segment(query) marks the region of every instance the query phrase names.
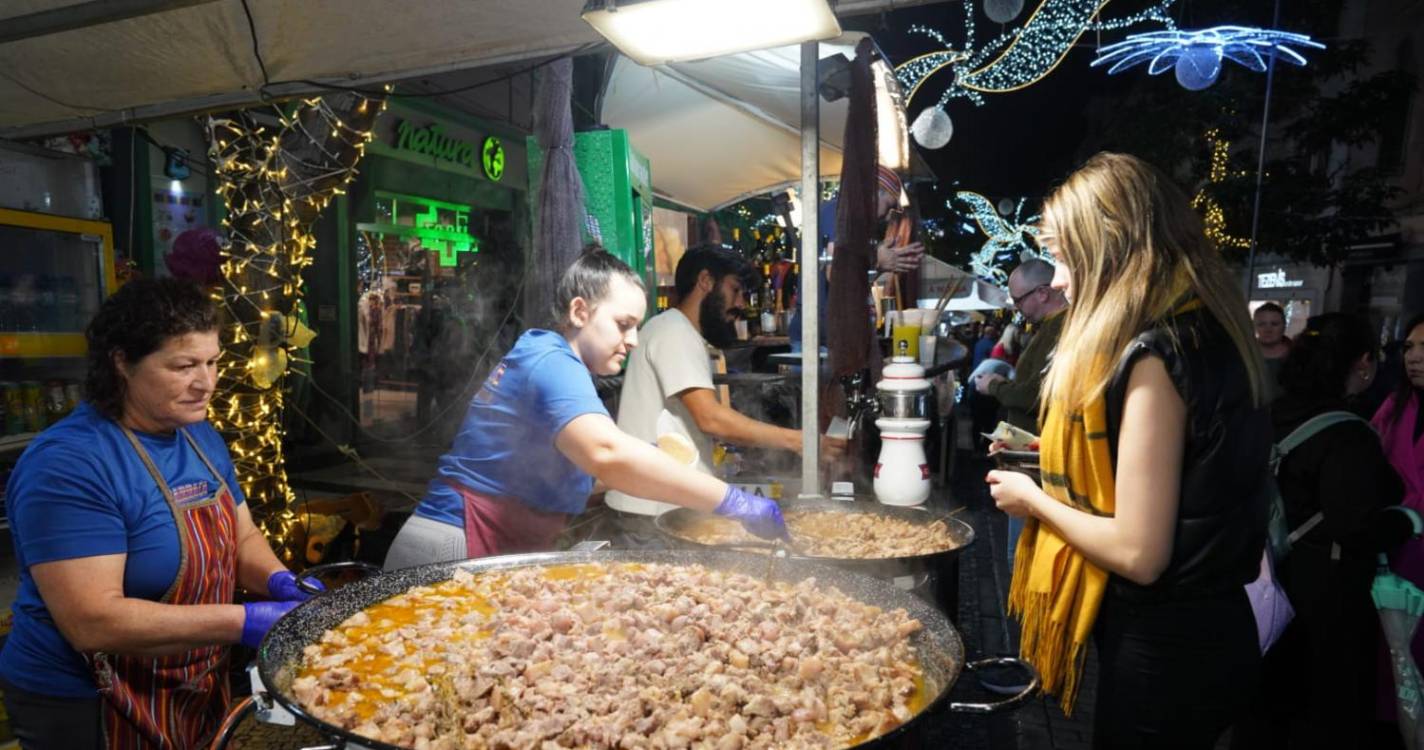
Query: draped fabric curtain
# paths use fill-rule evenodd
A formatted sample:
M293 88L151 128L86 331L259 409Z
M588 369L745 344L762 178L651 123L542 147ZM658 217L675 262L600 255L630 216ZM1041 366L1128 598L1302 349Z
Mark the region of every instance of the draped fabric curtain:
M869 369L868 383L873 383L880 359L876 335L868 306L870 295L869 273L875 266L875 246L877 179L877 135L875 93L870 64L875 51L873 41L868 38L858 43L852 68L836 224L837 229L827 304L827 335L831 380L821 385L821 430L825 429L831 415L846 415L845 393L839 379ZM859 428L844 460L829 479L850 478L856 481L866 480L875 447L866 437L868 430Z
M526 288L524 307L526 324L530 326L553 325L549 305L560 277L581 252L585 209L584 191L574 154L574 133L571 108L573 60L567 57L545 66L536 73L536 86L533 113L535 139L544 156L537 199L537 225L534 233L528 284Z
M831 375L836 379L870 368L874 377L880 358L873 324L867 306L870 295L869 272L874 269L876 243L877 145L875 93L870 65L874 54L874 42L868 38L857 44L857 55L852 67L837 218L837 230L827 304L828 341ZM842 401L831 404L843 410Z

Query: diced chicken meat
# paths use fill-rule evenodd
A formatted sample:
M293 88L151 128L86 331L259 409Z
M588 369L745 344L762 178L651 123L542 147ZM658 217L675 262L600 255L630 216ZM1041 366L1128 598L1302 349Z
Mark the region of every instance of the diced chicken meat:
M887 611L864 605L810 579L793 586L694 565L607 565L556 571L530 568L474 576L460 570L450 581L414 589L349 618L306 649L290 692L312 715L374 740L421 750L604 748L727 750L828 750L849 745L907 722L925 699L912 638L923 626L902 610Z

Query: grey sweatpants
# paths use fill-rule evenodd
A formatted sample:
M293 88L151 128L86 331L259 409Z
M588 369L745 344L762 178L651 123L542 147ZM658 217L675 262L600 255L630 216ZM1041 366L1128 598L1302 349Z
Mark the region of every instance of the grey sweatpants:
M384 567L387 571L433 563L464 559L468 557L465 532L463 528L418 516L412 515L404 524L389 548Z

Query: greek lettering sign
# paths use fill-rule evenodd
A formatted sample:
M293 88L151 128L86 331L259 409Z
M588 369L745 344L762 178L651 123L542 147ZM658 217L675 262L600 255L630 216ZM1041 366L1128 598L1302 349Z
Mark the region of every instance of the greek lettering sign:
M402 120L397 123L395 147L399 150L408 151L451 162L472 169L476 168L476 151L475 144L445 135L443 126L437 122L421 127L415 125L409 120ZM503 157L501 151L500 162L501 175L503 170Z

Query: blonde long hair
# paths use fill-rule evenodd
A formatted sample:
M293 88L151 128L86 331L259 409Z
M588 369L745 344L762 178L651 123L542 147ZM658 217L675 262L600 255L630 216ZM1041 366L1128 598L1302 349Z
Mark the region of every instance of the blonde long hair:
M1264 365L1247 312L1247 304L1185 195L1163 172L1131 155L1104 152L1093 156L1044 202L1042 243L1053 246L1067 265L1072 285L1072 300L1045 384L1041 408L1045 414L1051 405L1079 411L1105 392L1118 360L1132 339L1168 316L1177 305L1194 295L1226 330L1246 366L1255 403L1260 404L1264 390Z

